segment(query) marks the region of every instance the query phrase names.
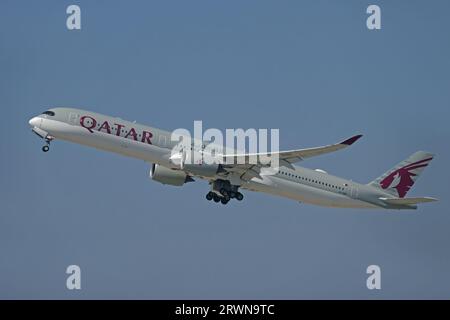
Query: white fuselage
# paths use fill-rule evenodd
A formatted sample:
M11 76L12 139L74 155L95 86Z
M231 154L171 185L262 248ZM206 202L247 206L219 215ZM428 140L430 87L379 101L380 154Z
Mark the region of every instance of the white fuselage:
M116 118L78 109L60 108L54 108L57 113L55 117L43 115L33 118L30 122L31 126L47 133L52 138L68 141L124 155L171 168L173 164L169 158L175 142L170 141L170 133L165 131ZM260 178L253 178L248 181L241 181L240 188L271 194L288 198L298 201L322 206L348 208L372 208L381 206L376 200L381 195L386 195L369 188L368 186L330 175L322 171L313 170L297 166L294 170L284 167L280 167L275 174L262 169Z

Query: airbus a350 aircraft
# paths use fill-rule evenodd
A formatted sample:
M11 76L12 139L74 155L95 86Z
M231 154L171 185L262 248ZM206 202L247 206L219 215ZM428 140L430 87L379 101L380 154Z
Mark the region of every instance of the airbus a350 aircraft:
M234 198L241 202L243 195L239 190L244 189L261 192L288 198L301 202L327 207L356 208L415 209L418 203L437 201L430 197L405 198L407 193L413 185L423 170L434 157L430 152L418 151L379 177L367 184L361 184L331 175L320 169L313 170L293 165L293 163L312 157L346 148L359 139L362 135L357 135L336 144L312 148L278 152L279 166L275 172L261 163L253 164L228 164L224 161L219 164L185 164L175 161L171 151L177 143L172 141L169 132L93 112L70 108L53 108L29 120L33 132L46 141L42 149L47 153L51 140L58 139L73 142L143 160L152 164L150 174L152 179L164 184L179 186L191 181L195 177L208 180L212 190L206 194L206 199L225 204ZM248 155L231 154L232 157L248 157Z

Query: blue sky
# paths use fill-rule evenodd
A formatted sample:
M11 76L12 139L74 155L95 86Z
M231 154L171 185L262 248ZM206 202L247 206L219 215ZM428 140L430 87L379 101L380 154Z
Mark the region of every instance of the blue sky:
M447 1L116 1L3 1L0 6L0 96L3 115L0 138L2 149L0 191L2 202L0 218L0 298L124 298L153 299L242 298L291 299L314 298L448 298L450 293L450 219L448 209L449 153L450 49ZM149 165L143 162L64 142L54 142L48 155L41 152L42 141L30 132L28 119L48 108L62 105L82 108L170 130L182 127L192 129L194 120L202 120L206 128L280 128L280 149L289 149L328 144L361 132L365 136L348 150L306 161L300 165L317 168L361 182L368 182L419 149L436 153L436 157L409 194L438 197L440 202L424 205L412 213L319 208L261 194L245 192L245 200L222 206L204 200L208 185L202 181L179 188L164 186L148 179ZM82 267L82 291L67 291L65 268L72 263ZM82 7L82 31L67 31L65 10L70 3ZM378 4L382 11L382 30L370 32L365 25L367 5ZM382 290L366 289L366 267L372 263L382 267Z

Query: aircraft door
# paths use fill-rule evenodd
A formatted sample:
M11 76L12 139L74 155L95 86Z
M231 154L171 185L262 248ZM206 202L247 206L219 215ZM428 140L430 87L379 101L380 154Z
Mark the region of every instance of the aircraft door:
M358 197L358 190L357 185L356 187L353 183L350 188L351 188L351 192L350 196L355 199Z
M68 122L73 125L75 125L79 124L80 115L76 113L72 112L71 113L70 111L69 116Z

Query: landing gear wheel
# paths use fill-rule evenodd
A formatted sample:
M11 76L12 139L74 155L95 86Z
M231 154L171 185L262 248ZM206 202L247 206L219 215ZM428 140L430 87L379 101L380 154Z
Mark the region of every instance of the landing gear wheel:
M220 189L220 193L221 193L224 199L226 199L226 201L229 201L230 199L230 195L228 191L224 189Z
M209 202L210 201L213 199L213 195L212 192L208 192L206 196L206 198Z
M243 195L243 194L239 192L236 194L236 198L238 201L242 201L244 196Z
M42 147L42 151L44 152L48 152L49 151L49 147L50 146L46 145Z
M214 202L216 202L216 203L220 201L222 199L216 194L214 194L213 197Z
M220 200L223 205L227 204L229 202L229 198L228 200L225 198L221 198Z

